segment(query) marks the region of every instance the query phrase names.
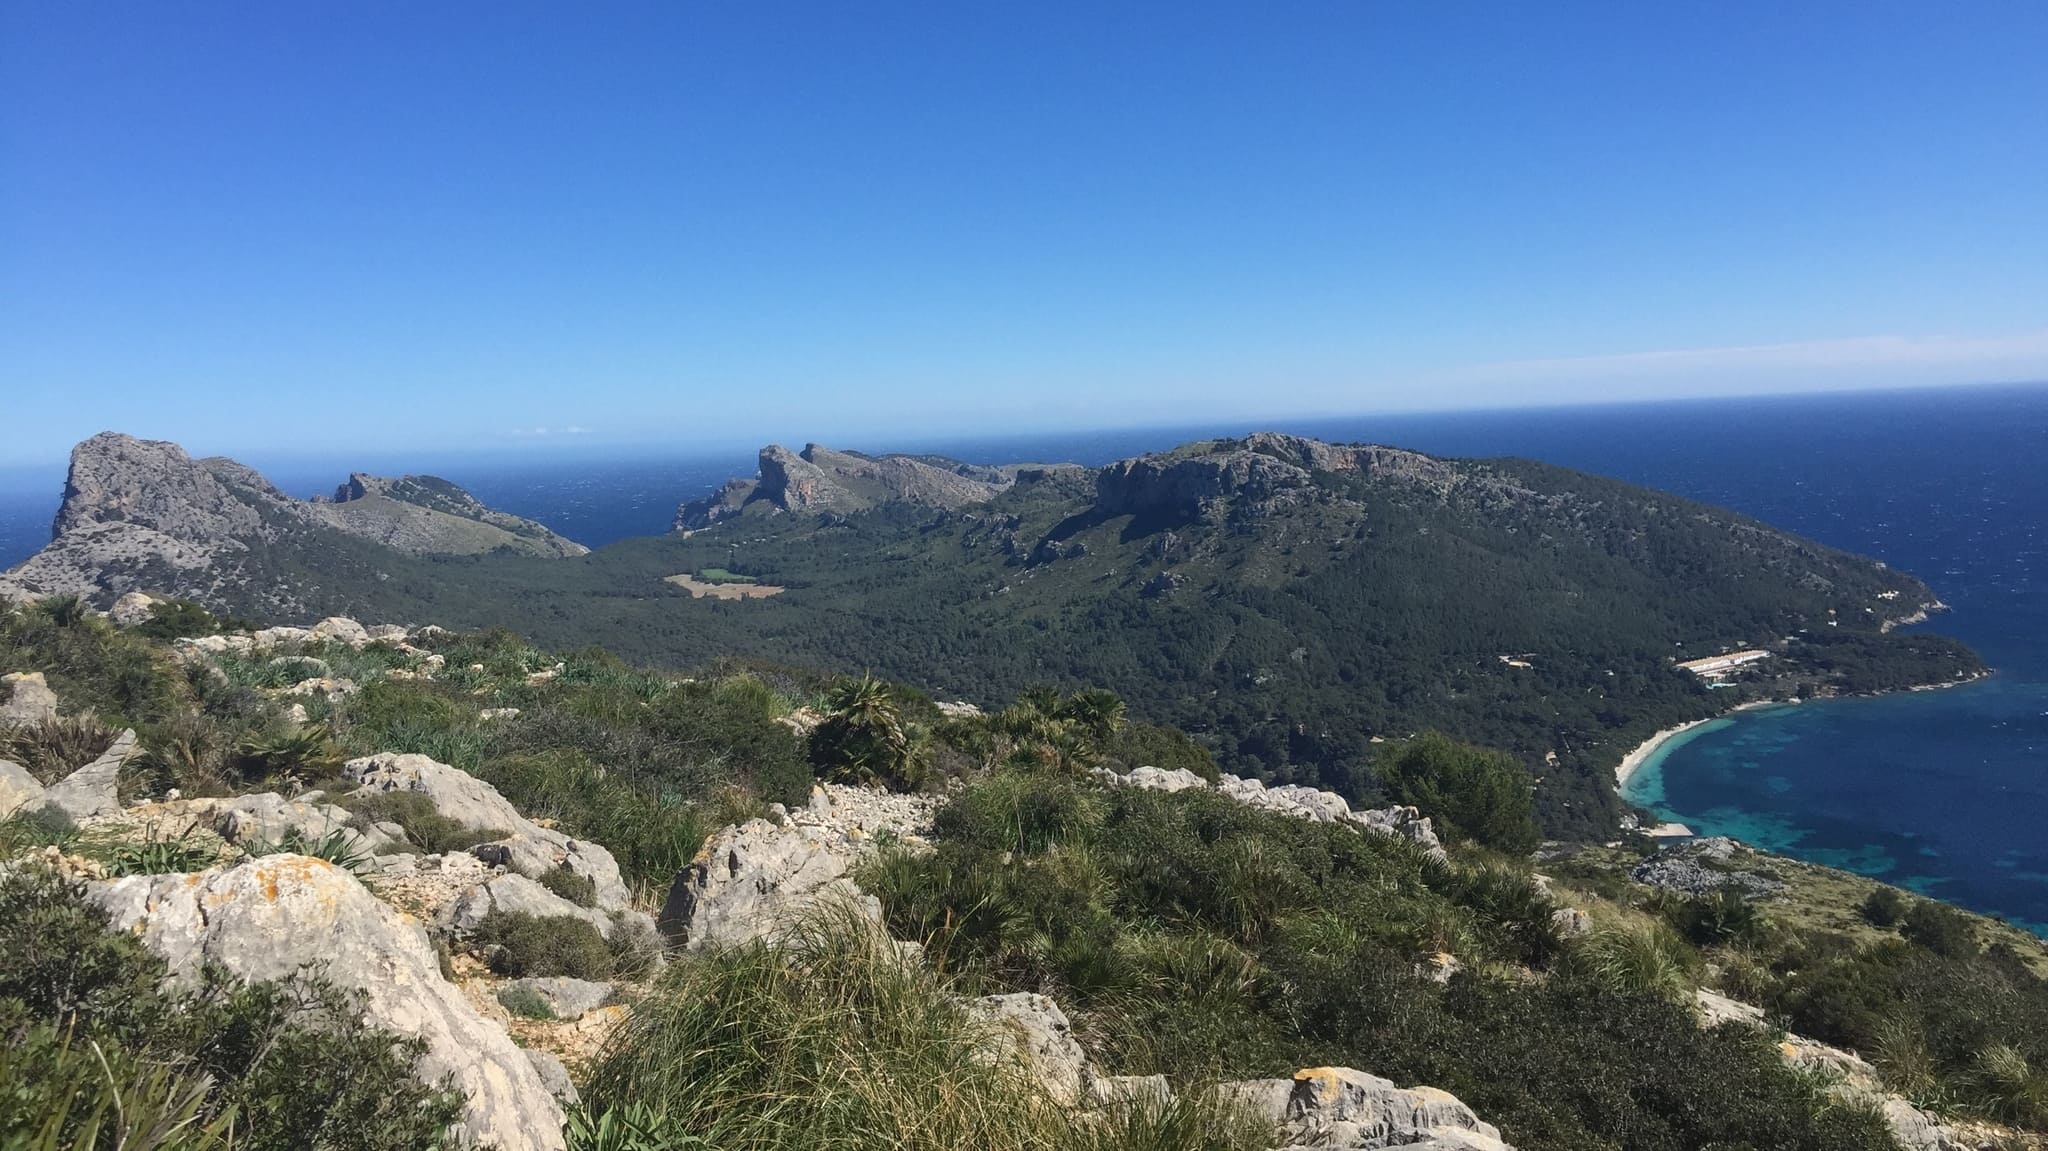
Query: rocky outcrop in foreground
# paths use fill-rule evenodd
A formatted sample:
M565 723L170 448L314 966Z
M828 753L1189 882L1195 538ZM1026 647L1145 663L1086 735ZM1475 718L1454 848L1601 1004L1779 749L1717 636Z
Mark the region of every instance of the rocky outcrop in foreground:
M347 538L369 541L411 554L472 554L502 549L544 556L579 555L588 550L528 520L491 510L450 482L427 476L388 480L358 475L342 487L343 501L305 502L287 496L254 470L226 458L191 459L178 445L108 432L93 437L74 447L63 500L48 547L0 576L0 599L65 594L85 594L104 604L132 590L190 598L213 606L259 604L266 614L292 616L305 609L275 577L273 553L330 554Z
M1312 822L1345 822L1369 833L1393 836L1412 842L1440 863L1448 858L1430 819L1411 806L1353 810L1340 794L1298 785L1266 786L1263 781L1222 774L1214 789L1245 805ZM1167 770L1143 765L1125 774L1098 767L1095 774L1110 785L1171 792L1210 788L1208 781L1184 769Z
M444 977L427 931L369 893L354 876L321 860L295 855L273 855L199 873L129 877L90 884L89 897L107 911L116 929L134 931L147 946L167 960L175 977L194 978L204 964L215 964L248 981L287 979L309 969L337 985L362 992L369 1023L427 1043L416 1070L424 1082L444 1083L461 1091L467 1101L461 1129L465 1137L508 1151L550 1151L563 1147L561 1110L533 1065L501 1028L484 1019Z

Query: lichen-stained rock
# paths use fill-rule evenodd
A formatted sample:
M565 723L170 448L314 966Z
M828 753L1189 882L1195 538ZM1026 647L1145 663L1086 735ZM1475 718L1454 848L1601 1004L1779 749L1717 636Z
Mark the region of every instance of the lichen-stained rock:
M1088 1097L1095 1077L1065 1015L1054 1000L1040 994L1023 992L983 997L966 1002L970 1012L990 1023L1005 1048L990 1054L996 1058L1013 1057L1044 1085L1049 1094L1061 1104L1073 1105Z
M355 850L367 854L398 841L378 828L358 829L350 825L351 813L337 805L288 799L276 793L260 793L219 799L202 799L179 801L191 813L207 818L212 830L228 842L240 845L277 844L294 837L308 843L316 843L335 835Z
M1388 1080L1349 1068L1323 1067L1297 1071L1280 1132L1286 1148L1339 1148L1357 1151L1394 1147L1468 1151L1512 1151L1494 1127L1485 1123L1453 1095L1432 1087L1400 1088Z
M873 921L881 921L879 904L844 877L847 862L806 839L801 833L757 818L737 827L729 826L709 839L694 860L675 878L659 919L660 931L672 941L691 949L734 945L773 936L790 928L806 909L826 902L841 902Z
M99 757L49 787L35 804L40 808L60 810L75 822L115 814L122 810L117 795L118 776L122 768L138 751L137 736L133 730L124 730Z
M315 858L277 854L197 873L129 877L90 884L90 897L109 914L115 928L130 931L168 962L174 977L191 980L209 962L250 981L286 979L308 968L342 987L361 990L369 1023L426 1042L415 1072L427 1083L446 1082L467 1099L461 1134L502 1151L559 1151L563 1114L539 1074L501 1028L485 1019L443 975L425 929L374 897L352 875Z
M0 676L0 726L36 724L57 717L59 706L58 698L48 686L43 672L20 672Z

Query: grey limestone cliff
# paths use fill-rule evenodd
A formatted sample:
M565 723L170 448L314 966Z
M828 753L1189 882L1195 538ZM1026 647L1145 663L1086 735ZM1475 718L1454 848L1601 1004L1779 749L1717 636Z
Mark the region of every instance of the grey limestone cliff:
M193 459L176 444L107 432L75 446L51 543L35 556L0 575L0 597L81 594L106 604L131 591L187 597L209 603L258 601L267 612L288 616L302 611L288 582L274 578L276 565L314 550L343 551L354 541L367 541L410 554L468 554L503 549L544 556L578 555L587 550L535 523L489 509L452 483L427 476L388 480L358 475L340 489L344 500L309 502L290 498L249 467L224 458Z

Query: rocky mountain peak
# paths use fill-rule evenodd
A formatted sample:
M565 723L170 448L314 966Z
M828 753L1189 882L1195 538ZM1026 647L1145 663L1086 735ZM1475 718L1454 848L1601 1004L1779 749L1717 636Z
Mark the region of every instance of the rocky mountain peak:
M1340 445L1274 432L1260 432L1243 438L1200 441L1170 451L1129 458L1106 466L1097 473L1097 505L1106 514L1156 515L1179 519L1197 518L1227 502L1254 510L1292 500L1319 486L1318 473L1362 473L1374 477L1447 489L1460 480L1460 472L1450 463L1415 452L1375 445Z
M771 444L760 451L758 478L732 480L710 496L681 505L675 521L677 530L694 530L748 511L808 513L861 511L890 503L949 509L987 501L1016 482L1017 466L995 467L968 464L938 456L885 455L874 456L808 443L800 453Z
M260 532L264 526L259 504L291 502L254 472L223 460L194 460L174 442L145 440L107 431L81 442L73 450L62 504L53 526L53 539L95 524L124 523L196 541Z

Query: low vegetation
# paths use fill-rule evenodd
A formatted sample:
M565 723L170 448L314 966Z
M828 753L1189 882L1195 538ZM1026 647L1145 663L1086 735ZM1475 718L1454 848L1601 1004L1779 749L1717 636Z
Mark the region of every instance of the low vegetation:
M29 1150L155 1148L183 1151L299 1151L316 1147L366 1151L411 1151L440 1145L461 1108L458 1096L422 1087L411 1075L417 1045L365 1027L349 995L316 981L241 984L212 968L189 990L164 989L165 965L126 933L115 933L77 887L40 868L24 867L0 876L0 1130L8 1147Z

